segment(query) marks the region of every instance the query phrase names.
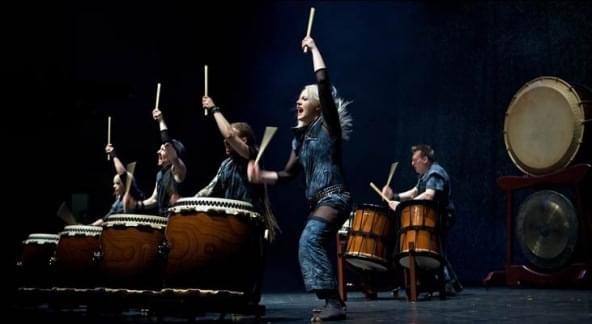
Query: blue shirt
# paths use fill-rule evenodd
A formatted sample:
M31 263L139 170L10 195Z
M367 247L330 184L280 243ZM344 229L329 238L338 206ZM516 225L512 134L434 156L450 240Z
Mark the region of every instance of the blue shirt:
M172 196L178 193L178 184L173 175L172 170L172 164L159 170L156 176L157 196L157 203L158 211L161 216L166 216L168 213L168 209L170 206L170 201Z
M213 180L195 196L204 196L231 199L245 201L251 203L259 212L263 212L264 200L264 189L263 185L249 183L247 173L248 160L243 158L234 153L222 162ZM255 159L257 152L254 148L249 147L250 158Z
M442 166L435 161L424 174L420 175L416 187L418 190L418 194L424 193L427 189L431 189L435 191L435 195L434 200L438 202L439 206L450 212L454 212L454 205L451 196L451 189L449 176Z

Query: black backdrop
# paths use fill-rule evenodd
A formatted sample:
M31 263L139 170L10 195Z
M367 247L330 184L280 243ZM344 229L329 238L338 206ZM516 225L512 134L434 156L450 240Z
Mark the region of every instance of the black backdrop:
M449 256L463 282L476 283L489 271L503 265L505 249L505 200L495 183L497 176L521 174L506 154L502 131L505 112L513 94L526 82L541 75L554 75L574 84L592 85L592 6L589 2L499 1L437 3L417 1L277 2L243 5L222 2L190 6L174 2L75 2L24 4L17 11L18 22L14 26L19 101L12 108L18 115L3 122L15 124L16 149L10 153L17 167L4 169L11 175L17 175L15 203L9 234L11 260L17 259L19 242L32 232L58 232L64 225L54 214L60 203L75 194L88 195L88 209L81 219L87 223L107 212L111 202L112 165L105 157L107 115L113 117L112 140L124 162L139 161L136 170L140 185L148 194L153 189L158 141L157 127L151 118L157 81L162 83L161 106L173 135L184 142L188 150L187 162L189 173L181 193L191 196L211 179L224 155L221 138L211 117L205 118L199 105L203 89L203 64L210 65L210 94L231 121L243 120L252 124L260 138L267 124L280 127L265 156L268 167L281 168L289 154L294 102L302 86L313 81L311 58L300 50L311 4L317 8L313 33L341 95L355 102L351 105L355 128L352 138L345 146L345 165L355 203L381 203L367 182L383 183L392 161L401 161L393 182L398 191L411 187L417 179L410 165L409 146L425 142L434 146L440 161L450 174L459 218L449 237ZM302 290L296 252L298 236L305 220L303 180L272 189L270 197L284 233L269 251L265 290Z

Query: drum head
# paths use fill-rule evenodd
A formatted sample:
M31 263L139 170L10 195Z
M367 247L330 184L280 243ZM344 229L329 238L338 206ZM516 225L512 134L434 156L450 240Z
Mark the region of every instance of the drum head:
M422 269L435 269L439 268L441 264L439 256L432 254L428 252L428 253L417 252L415 258L417 266ZM400 265L404 267L409 268L410 258L407 252L406 254L401 255L399 261Z
M357 268L368 271L379 271L383 272L389 270L384 260L368 255L369 256L358 254L346 253L345 256L348 263Z
M108 216L103 225L103 227L107 228L116 226L133 227L150 227L156 229L162 229L166 227L168 219L165 217L149 215L137 214L113 214Z
M33 243L40 244L56 244L59 240L59 236L58 234L38 233L31 233L25 241L22 242L25 244Z
M361 203L354 207L353 210L354 212L358 210L374 210L382 213L390 217L394 216L394 213L389 207L381 205L371 204L365 203Z
M540 77L525 84L513 98L506 113L504 128L504 138L507 151L514 164L525 173L533 175L548 173L566 167L574 158L583 139L585 117L580 97L573 87L561 79L552 77Z
M189 214L193 212L218 213L224 214L245 216L255 220L261 220L261 215L256 211L251 203L243 201L222 198L204 197L189 197L187 198L180 198L175 204L175 205L168 210L170 214Z
M65 236L74 236L78 235L85 236L99 236L102 232L102 227L100 226L84 225L69 225L64 227L64 230L60 233L60 237Z

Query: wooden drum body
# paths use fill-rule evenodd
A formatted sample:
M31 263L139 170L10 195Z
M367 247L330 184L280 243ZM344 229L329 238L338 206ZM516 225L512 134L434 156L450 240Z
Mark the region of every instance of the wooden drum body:
M586 122L590 121L592 113L591 93L583 89L577 89L561 79L554 77L539 77L525 84L514 96L507 110L504 125L504 138L507 151L514 164L524 173L532 175L540 175L556 171L565 168L573 161L588 162L592 161L592 155L590 151L591 129L585 130Z
M260 214L254 211L253 206L246 202L227 199L205 198L182 198L169 210L170 216L166 231L166 237L169 249L165 274L165 287L189 287L193 288L240 291L249 294L259 294L260 282L263 269L263 222Z
M424 200L409 200L401 203L397 208L396 214L400 222L399 250L397 256L399 263L405 267L409 268L409 254L410 256L409 243L415 244L415 254L416 264L423 269L435 269L440 267L441 263L441 246L439 230L439 218L437 205L434 201Z
M20 270L20 284L24 286L33 287L46 287L51 284L52 270L51 272L50 261L54 255L59 239L59 235L43 233L31 233L23 243L22 255L20 260L17 264Z
M80 225L68 225L59 235L59 240L55 256L55 263L57 279L57 284L61 286L88 287L93 286L97 278L98 263L96 262L95 253L99 251L100 247L100 239L102 231L102 227L98 226Z
M345 257L348 263L363 270L376 271L387 271L389 267L389 258L391 254L394 241L393 229L394 231L393 213L390 209L380 206L368 204L360 204L354 210L349 230L349 234Z
M131 214L113 214L108 217L103 225L103 231L100 242L101 250L100 271L106 285L118 288L160 288L162 283L162 257L158 251L163 242L167 218L158 216Z

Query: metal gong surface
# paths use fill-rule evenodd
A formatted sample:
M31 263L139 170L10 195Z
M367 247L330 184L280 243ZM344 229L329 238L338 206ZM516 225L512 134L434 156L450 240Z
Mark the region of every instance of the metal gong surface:
M520 206L517 218L516 234L523 253L532 264L544 270L552 270L560 268L566 264L574 252L578 236L578 220L575 208L568 198L560 193L550 190L542 190L528 196Z

